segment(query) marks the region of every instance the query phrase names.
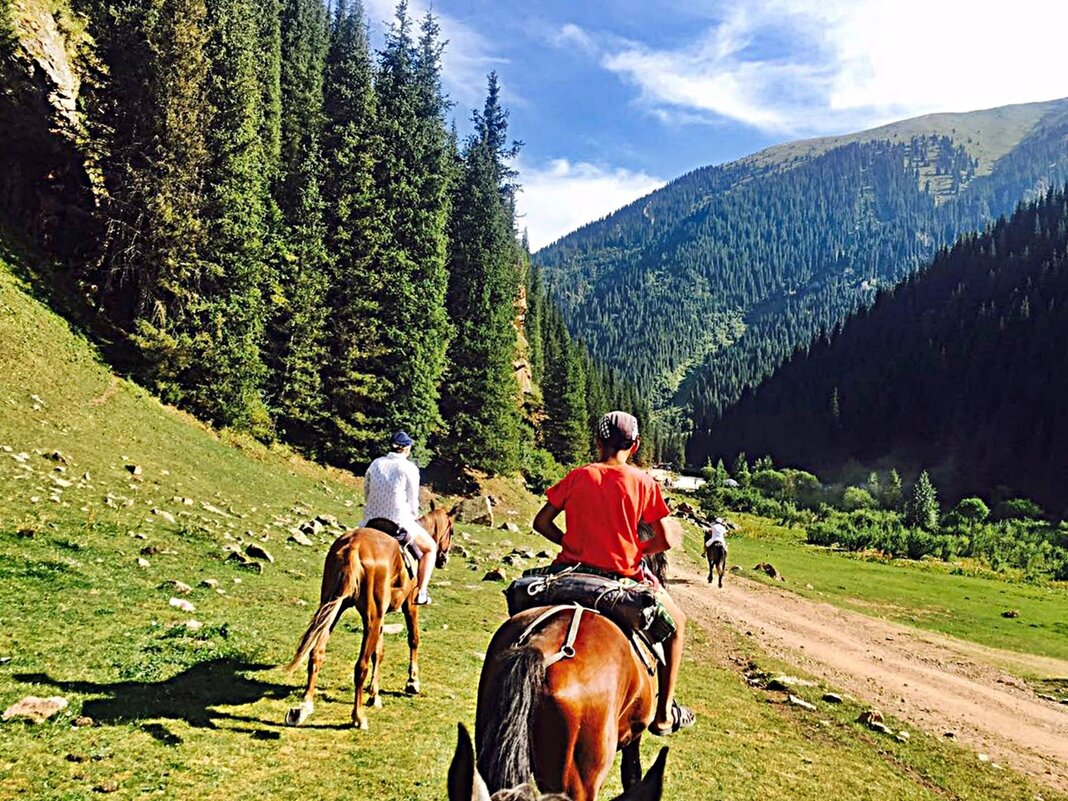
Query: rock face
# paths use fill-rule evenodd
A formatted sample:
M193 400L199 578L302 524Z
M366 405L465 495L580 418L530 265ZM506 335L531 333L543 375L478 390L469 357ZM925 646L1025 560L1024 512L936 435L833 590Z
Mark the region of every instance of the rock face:
M58 255L69 256L96 234L91 214L94 203L88 158L78 147L85 131L78 108L82 74L88 72L86 55L88 39L80 20L63 1L49 4L38 0L24 0L10 5L14 35L10 53L0 60L0 209L42 247Z
M492 507L489 498L485 496L479 496L461 501L453 510L453 515L456 522L469 523L492 527L494 523Z

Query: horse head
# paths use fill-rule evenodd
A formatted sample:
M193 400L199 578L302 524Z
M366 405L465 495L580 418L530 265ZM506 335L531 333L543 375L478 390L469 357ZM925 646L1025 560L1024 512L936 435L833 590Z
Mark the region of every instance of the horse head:
M432 502L430 511L419 520L437 544L436 568L440 569L446 567L448 560L454 532L454 516L452 512L439 507Z
M499 791L491 797L485 784L476 768L474 751L468 730L462 724L458 724L458 741L448 776L448 801L569 801L568 796L557 794L540 795L529 785ZM661 797L668 748L664 747L642 781L612 801L659 801Z

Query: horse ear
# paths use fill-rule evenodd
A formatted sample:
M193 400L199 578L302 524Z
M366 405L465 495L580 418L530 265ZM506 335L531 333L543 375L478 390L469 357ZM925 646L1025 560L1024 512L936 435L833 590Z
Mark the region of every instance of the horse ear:
M458 741L448 776L448 801L490 801L489 793L475 766L474 752L469 733L462 723L458 725Z
M660 801L663 789L664 775L668 748L664 747L660 751L656 760L640 783L616 798L614 801Z

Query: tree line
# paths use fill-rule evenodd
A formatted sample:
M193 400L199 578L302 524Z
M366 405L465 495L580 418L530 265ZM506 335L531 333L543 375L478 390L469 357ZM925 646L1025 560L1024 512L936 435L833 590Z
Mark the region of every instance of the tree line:
M489 75L485 103L471 115L470 134L460 138L441 80L445 43L432 13L416 21L401 0L379 51L372 52L364 8L354 0L202 0L72 0L95 39L83 103L102 240L82 264L82 279L102 317L136 347L135 371L165 399L211 422L291 443L310 456L357 469L380 453L391 431L406 428L447 469L505 473L537 465L551 473L590 454L589 420L614 404L641 407L634 390L593 360L556 317L517 231L515 154L496 74ZM515 365L530 353L542 391L520 392ZM521 297L529 304L531 323L522 322Z
M979 234L966 235L940 253L931 266L893 290L880 293L871 309L864 309L799 351L771 378L729 410L715 427L694 437L690 446L702 459L730 454L742 447L770 453L777 459L840 477L862 465L898 464L911 472L928 467L951 497L978 493L995 502L1020 491L1059 513L1065 510L1064 488L1068 483L1068 385L1061 379L1068 367L1068 194L1050 189L1040 200L1022 204L1009 219L1002 218Z

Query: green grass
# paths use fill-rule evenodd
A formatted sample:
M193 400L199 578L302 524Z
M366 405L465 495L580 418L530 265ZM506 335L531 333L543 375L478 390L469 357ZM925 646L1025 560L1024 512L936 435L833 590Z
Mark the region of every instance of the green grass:
M804 544L804 533L798 529L787 529L757 517L741 514L732 516L741 526L741 532L730 540L731 562L744 568L751 577L762 578L750 569L759 562L770 562L786 577L787 583L773 582L804 596L825 601L838 606L949 635L986 646L1021 653L1068 659L1068 591L1063 586L1018 583L982 576L952 574L953 566L926 560L922 562L870 560L832 550ZM699 556L700 545L694 537L689 546L691 553ZM1002 611L1019 611L1018 618L1002 618Z
M303 675L285 676L276 666L287 661L314 608L327 536L310 548L286 544L286 527L317 512L355 521L358 481L240 438L217 434L159 403L137 385L113 378L85 341L0 267L0 442L13 452L0 451L0 709L26 695L64 695L71 707L45 724L0 723L0 798L69 799L155 797L171 799L442 799L457 720L472 724L482 652L506 612L500 586L478 580L514 543L542 547L527 535L463 526L460 541L481 560L474 568L458 558L435 577L434 604L423 613L422 697L405 698L406 648L403 635L388 635L383 674L386 707L370 711L370 733L349 729L353 661L359 641L358 616L346 614L330 642L316 712L300 730L282 727L283 712L299 697ZM898 799L1032 799L1037 789L1012 772L977 766L974 754L916 733L907 746L874 735L851 721L857 710L822 708L816 715L783 705L777 696L747 686L738 665L754 658L768 671L786 669L732 635L693 630L680 693L700 714L699 726L671 740L666 799L823 799L827 797ZM224 561L224 544L263 537L276 560L259 576ZM499 480L490 490L502 499L497 512L523 523L539 504L512 483ZM193 614L171 608L172 579L192 585ZM180 625L191 617L205 624L195 633ZM154 508L176 515L173 525L150 511ZM79 715L93 718L93 726L73 726ZM648 738L647 760L662 743ZM210 577L224 593L198 585ZM46 458L58 448L67 465ZM138 478L126 470L127 463L143 468ZM150 567L136 565L146 547ZM25 451L28 470L13 457Z

